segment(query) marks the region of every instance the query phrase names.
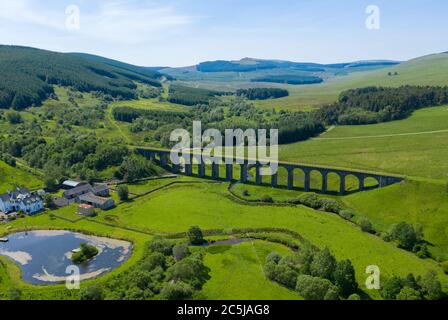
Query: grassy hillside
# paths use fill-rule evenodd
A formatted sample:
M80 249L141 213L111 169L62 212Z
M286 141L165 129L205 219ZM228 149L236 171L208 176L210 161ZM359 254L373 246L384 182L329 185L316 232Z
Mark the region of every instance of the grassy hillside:
M434 255L442 260L448 259L448 198L447 185L422 181L411 180L387 188L355 194L345 197L343 200L346 204L360 212L374 223L376 230L382 231L387 231L392 224L405 221L414 225L419 224L423 226L425 239L430 243L430 250Z
M407 84L412 85L426 85L439 86L448 85L448 53L441 53L418 58L398 65L378 70L359 72L354 73L341 77L334 77L321 84L301 86L285 86L290 92L291 96L273 101L261 101L257 103L258 106L266 108L284 108L297 109L318 106L335 101L342 91L353 88L359 88L369 86L387 86L396 87ZM388 75L390 71L393 75Z
M72 55L24 47L8 46L0 46L0 108L9 108L22 109L29 106L41 104L53 91L52 85L71 86L83 92L99 91L117 97L134 98L137 87L135 81L141 82L150 85L160 87L161 83L157 80L162 76L158 73L151 71L146 74L138 73L133 70L128 70L114 66Z
M280 159L287 161L320 164L387 172L437 179L447 180L448 164L446 160L448 153L448 106L443 106L418 110L408 119L373 125L353 126L338 126L320 137L304 142L280 146Z
M19 168L12 167L1 161L0 162L0 193L4 193L8 190L13 190L16 186L27 187L31 189L36 189L42 187L43 185L42 181L37 177Z

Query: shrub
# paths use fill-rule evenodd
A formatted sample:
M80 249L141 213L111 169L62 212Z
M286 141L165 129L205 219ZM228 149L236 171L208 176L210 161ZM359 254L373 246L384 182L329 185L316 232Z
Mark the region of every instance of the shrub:
M363 232L372 233L374 233L374 230L371 222L366 218L361 218L358 223L358 224Z
M274 201L272 197L268 195L263 195L260 200L262 201L260 202L267 203L274 203Z
M275 271L274 277L276 281L285 286L289 288L294 289L297 281L297 276L298 276L297 272L293 270L288 266L284 264L280 264L276 266Z
M341 210L339 213L339 214L343 219L348 220L350 221L355 215L355 213L351 210Z
M358 287L355 276L355 271L350 260L342 260L337 263L335 271L333 276L334 282L340 289L342 297L347 297L357 291Z
M324 297L324 300L339 300L339 295L338 288L334 286L330 287Z
M301 202L300 203L306 206L314 209L318 209L321 207L321 203L319 197L315 194L303 194L297 199Z
M381 291L381 295L384 299L389 300L395 300L397 295L398 295L403 287L402 279L398 277L394 276L389 279L385 281L382 287Z
M79 264L89 260L95 256L99 253L98 249L94 246L86 243L81 243L80 247L80 251L73 254L71 258L72 260L75 264Z
M190 244L195 245L201 245L205 243L205 241L203 237L203 234L201 230L198 226L194 226L190 228L187 234L189 239Z
M419 284L422 290L421 290L425 298L429 300L437 300L441 299L444 295L442 290L442 286L440 282L437 278L437 273L433 270L429 271L420 279Z
M421 300L421 293L416 290L412 288L408 287L404 287L398 294L397 293L396 300Z
M321 209L327 212L335 213L338 214L342 209L342 205L337 201L333 199L329 198L321 198L320 201L320 205Z
M353 294L351 295L346 299L349 300L361 300L361 297L357 294Z
M431 256L428 247L425 243L421 244L414 245L413 252L415 252L418 257L423 259L430 258Z
M170 300L178 300L187 299L191 297L193 293L193 290L191 286L183 282L179 281L180 282L172 283L167 283L162 290L162 295L165 299Z
M173 256L175 257L176 261L179 261L183 259L189 255L190 253L188 246L189 245L184 244L180 244L173 247Z
M119 198L121 201L125 201L129 200L129 190L127 185L119 185L117 189L118 194Z
M103 291L101 286L97 284L96 285L92 285L87 287L81 288L80 295L80 299L83 300L103 300Z
M20 113L15 111L8 111L10 112L6 112L6 119L7 119L9 123L14 124L18 124L23 122L23 121L22 117Z
M315 254L313 260L311 264L311 275L318 277L324 278L330 280L332 279L336 268L336 260L327 247L325 249Z
M381 239L386 242L388 242L392 241L392 237L389 232L385 232L381 233Z
M276 264L280 263L281 257L277 252L271 252L266 258L266 263L273 262Z
M337 292L337 290L334 286L329 280L311 276L307 275L299 275L297 279L296 290L304 299L309 300L324 300L327 295L334 297L334 292ZM334 291L329 293L330 290Z
M168 240L161 238L154 238L151 242L147 244L148 248L150 251L155 253L157 252L167 256L171 255L173 246Z
M147 271L151 271L159 267L163 269L167 268L166 267L166 260L165 255L159 252L156 252L149 255L149 256L145 258L141 265L141 269Z
M417 242L417 235L413 226L404 222L402 222L393 226L392 227L390 233L393 240L397 241L400 247L409 251L413 249Z

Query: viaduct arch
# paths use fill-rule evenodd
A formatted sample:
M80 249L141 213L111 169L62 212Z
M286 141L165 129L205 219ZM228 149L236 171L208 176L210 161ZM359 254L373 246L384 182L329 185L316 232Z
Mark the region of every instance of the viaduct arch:
M320 192L325 194L329 192L329 183L328 178L330 174L336 174L339 178L339 195L347 194L346 181L347 176L354 176L358 181L357 191L362 191L366 190L366 179L371 178L377 181L377 186L373 188L382 188L403 181L406 177L397 175L390 175L358 170L343 169L326 167L284 162L278 162L279 168L285 169L287 173L287 188L291 190L294 189L295 171L300 169L303 173L303 189L307 192L311 191L311 176L312 172L319 172L321 177ZM259 161L255 164L251 163L246 159L238 159L241 163L239 166L239 181L242 183L248 183L249 179L249 170L255 168L255 185L262 185L264 177L266 181L269 177L271 187L279 187L279 181L278 172L270 176L262 176L261 171L263 166ZM147 148L137 148L136 151L147 159L156 162L161 166L175 173L181 173L181 166L172 163L170 158L171 152L170 150ZM216 163L211 163L211 179L217 180L220 179L220 168L225 170L225 181L231 181L235 180L235 170L236 158L232 158L232 164L221 165ZM195 163L191 158L199 156L189 152L190 161L186 161L183 173L187 176L193 176L193 167L197 165L197 177L206 178L206 168L207 164L202 161ZM223 163L225 163L226 158L222 157Z

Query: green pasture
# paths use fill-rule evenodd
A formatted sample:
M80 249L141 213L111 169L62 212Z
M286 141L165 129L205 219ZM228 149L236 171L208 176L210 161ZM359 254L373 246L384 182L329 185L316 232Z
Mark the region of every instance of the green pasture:
M254 241L252 242L247 242L236 245L220 245L209 247L203 251L206 253L204 260L206 266L210 268L210 278L199 293L196 298L211 300L290 300L301 299L296 293L278 284L267 279L264 274L263 267L267 255L274 251L286 256L293 253L281 245L260 241Z

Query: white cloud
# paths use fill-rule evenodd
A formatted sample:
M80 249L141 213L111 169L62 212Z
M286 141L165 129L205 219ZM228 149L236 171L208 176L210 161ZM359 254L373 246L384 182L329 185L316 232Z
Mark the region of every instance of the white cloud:
M59 37L61 32L66 32L68 36L82 40L92 39L96 41L105 41L120 44L134 44L143 43L153 38L160 38L162 33L166 35L171 32L175 32L194 22L194 18L190 16L179 14L173 6L139 3L135 1L111 1L101 2L93 9L91 4L80 5L80 29L76 31L71 31L67 29L65 24L67 17L65 10L62 6L60 11L47 8L43 5L33 0L0 0L0 22L9 29L9 33L14 34L14 28L28 26L33 27L33 32L37 31L35 27L54 29Z
M176 13L174 8L170 6L162 6L164 7L134 5L128 2L114 2L101 6L98 14L81 15L81 33L89 34L99 38L111 41L130 43L139 43L144 42L153 37L159 37L161 32L167 33L176 29L190 24L195 21L192 17L179 14Z
M53 28L61 28L64 26L63 21L59 21L58 16L61 17L61 15L53 11L44 11L35 6L33 2L26 0L16 0L12 1L4 0L0 0L0 19L3 23L7 22L12 23L23 24L27 24L37 26ZM12 32L14 31L10 30Z

